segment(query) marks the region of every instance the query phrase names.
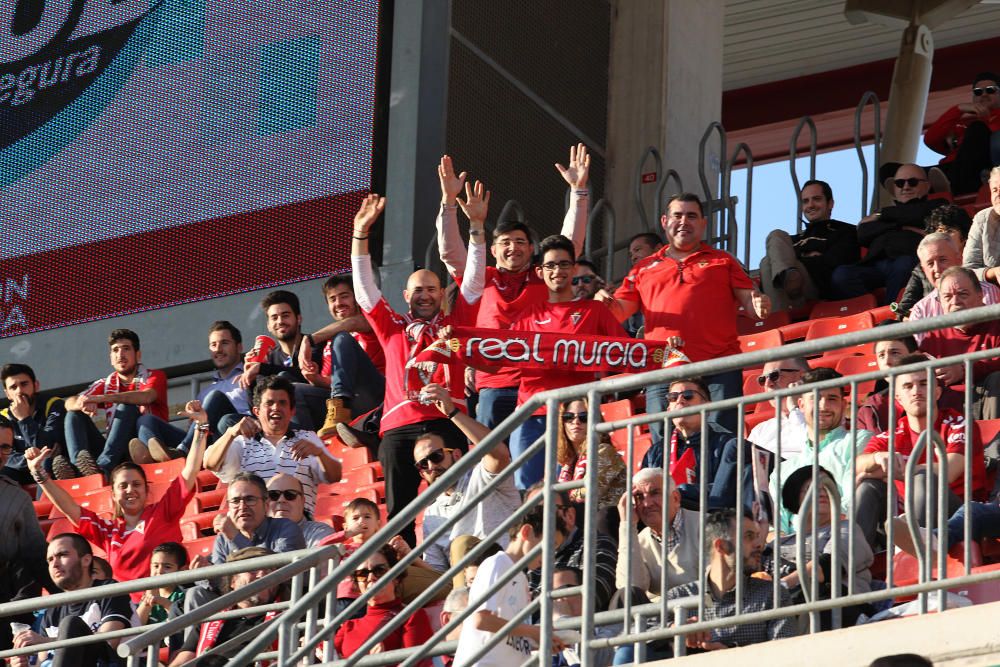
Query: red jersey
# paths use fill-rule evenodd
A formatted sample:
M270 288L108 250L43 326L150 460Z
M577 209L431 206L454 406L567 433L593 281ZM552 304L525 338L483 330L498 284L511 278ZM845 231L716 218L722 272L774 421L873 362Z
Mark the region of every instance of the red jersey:
M409 313L401 315L392 310L384 298L380 299L373 309L365 314L385 353L386 365L386 382L384 410L380 426L380 435L389 430L407 425L445 417L434 405L425 405L407 396L406 385L406 362L436 339L438 329L446 325L467 326L472 319L471 308L459 294L454 311L448 315L440 314L428 322L414 318ZM464 367L459 363L452 363L445 368L448 387L456 404L465 407L464 384Z
M702 243L699 249L681 262L667 256L668 245L635 265L615 293L616 298L639 303L645 320L645 339L664 340L671 336L680 336L684 341L683 352L692 362L696 362L740 353L737 326L738 303L734 289L752 289L753 285L748 275L731 255Z
M985 500L987 494L984 449L974 428L972 432L973 440L971 451L966 447L965 434L965 418L957 411L948 408L939 410L934 428L945 443L947 452L972 457L972 470L973 500ZM919 435L910 429L907 417L904 415L897 421L895 433L895 452L908 457L912 452ZM889 433L886 431L872 437L862 453L867 454L889 451ZM959 475L949 486L955 494L962 498L965 496L964 475ZM895 481L900 499L905 498L905 486L902 478ZM927 450L931 448L929 443L922 456L921 463L927 463Z
M926 332L919 346L920 351L928 353L937 358L941 358L978 351L1000 348L1000 324L995 320L972 325L966 332L950 327ZM989 373L1000 370L1000 359L984 359L973 363L973 379L980 382ZM964 383L964 379L958 383Z
M345 621L335 634L334 643L337 653L342 658L348 658L377 631L403 610L403 603L397 600L389 603L366 606L366 612L363 617ZM383 652L404 648L421 646L427 642L433 634L429 619L424 609L419 609L387 636L381 643ZM417 662L418 667L429 667L434 663L430 658Z
M123 518L118 517L111 520L103 519L87 508L81 508L80 522L77 526L77 532L89 541L105 550L116 581L128 581L150 576L149 563L154 548L167 541L182 542L179 522L188 504L194 495L194 488L187 492L182 476L178 476L172 482L160 500L146 506L135 529L127 529ZM142 591L132 595L141 597Z
M955 160L959 147L964 138L964 133L970 123L981 119L962 112L957 105L950 108L926 130L924 137L925 144L934 151L946 156L939 161L945 163ZM993 109L985 122L992 133L1000 129L1000 109ZM953 134L955 141L950 142Z
M150 413L166 422L170 420L167 398L167 378L163 371L146 369L140 365L137 374L130 382L124 382L116 372L111 373L108 377L95 381L82 395L89 396L99 396L134 391L140 391L152 388L156 390L157 398L152 404L138 406L141 414ZM98 404L104 412L109 428L116 404L111 403Z
M369 357L376 368L384 377L385 373L385 355L376 335L372 332L350 332L350 335L354 338ZM329 377L332 373L332 348L333 344L332 340L327 342L323 349L322 364L320 374L325 377Z
M515 331L569 334L573 333L621 337L625 331L603 302L589 300L556 303L544 302L528 308L510 328ZM564 371L548 369L522 369L517 404L520 405L536 393L593 381L596 374L585 371ZM543 415L547 412L543 405L533 415Z
M495 267L487 267L484 292L479 302L479 308L475 323L475 327L500 329L507 327L509 323L519 318L525 308L546 302L548 298L548 289L532 267L522 272L514 273L501 271ZM520 371L516 368L504 367L493 373L476 371L476 389L516 387L520 384Z

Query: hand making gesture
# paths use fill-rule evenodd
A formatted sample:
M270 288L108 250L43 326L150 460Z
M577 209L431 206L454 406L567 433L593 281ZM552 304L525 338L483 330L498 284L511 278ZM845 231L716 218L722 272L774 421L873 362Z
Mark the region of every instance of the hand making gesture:
M560 164L556 162L555 166L569 186L575 189L586 189L588 180L590 163L590 157L586 147L582 142L574 146L570 147L569 167L564 167Z

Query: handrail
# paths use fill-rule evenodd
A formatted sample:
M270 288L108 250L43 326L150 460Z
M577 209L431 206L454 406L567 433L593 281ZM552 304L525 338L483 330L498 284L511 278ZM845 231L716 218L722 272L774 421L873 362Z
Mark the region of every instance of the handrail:
M749 145L744 142L739 142L736 146L726 166L727 178L727 188L731 188L733 168L740 154L744 153L746 160L746 201L744 207L744 241L743 248L744 252L743 263L748 269L750 265L750 243L752 208L752 190L754 158ZM735 208L739 198L731 197L731 192L727 191L727 197L730 206L731 234L730 242L733 249L739 249L738 235Z
M641 225L644 230L649 230L651 227L644 200L642 194L642 188L643 184L642 179L644 165L649 157L653 157L655 173L661 180L661 184L656 188L657 200L657 204L659 201L659 192L665 177L662 173L663 164L660 152L653 146L648 146L637 163L635 174L634 201Z
M698 172L703 191L706 209L704 213L709 222L709 245L715 245L728 238L726 207L723 198L728 197L728 180L724 163L727 153L727 137L725 129L719 121L711 121L699 141ZM711 184L707 177L706 148L713 132L718 134L719 142L719 172L717 176L719 188L718 197L713 193ZM718 219L715 218L715 213L719 214Z
M818 524L818 502L814 502L818 493L825 492L828 498L831 514L832 565L831 570L831 599L838 596L840 585L840 565L839 561L840 529L839 509L841 505L840 493L835 483L827 475L819 475L819 450L815 449L811 475L812 479L810 487L801 503L796 521L796 568L801 577L811 570L806 567L807 561L805 539L807 517L811 524L812 544L812 561L815 562L818 556L817 534L820 528ZM808 603L819 599L818 593L819 579L817 568L813 567L809 578L809 586L801 586ZM818 626L816 614L810 614L810 622L813 633ZM818 411L818 401L813 401ZM839 627L839 617L834 627Z
M934 474L929 473L924 475L926 506L925 524L930 527L932 501L930 495L932 477L937 477L937 505L938 535L943 538L947 533L947 520L948 466L946 445L941 437L934 429L935 418L934 411L934 402L929 401L927 418L928 426L919 436L906 464L906 480L912 480L919 465L919 461L930 440L938 464L938 472ZM919 525L914 493L908 492L904 501L906 510L906 523L912 535L922 580L931 580L932 540L924 541ZM946 579L946 567L947 549L938 548L938 579ZM926 595L920 595L920 612L925 613L927 609ZM939 608L943 608L944 600L944 590L939 593ZM932 381L936 381L933 375L933 371L929 368L927 372ZM926 456L929 462L931 458L929 451Z
M809 153L810 161L809 180L816 179L817 131L815 123L810 116L803 116L798 121L792 132L789 145L789 166L797 204L797 234L802 232L802 217L801 188L797 174L798 139L803 127L809 126L810 132Z
M619 248L615 241L617 227L615 210L607 199L601 198L594 206L588 217L584 255L592 261L596 261L598 257L605 257L604 278L609 285L613 279L614 259L615 253ZM595 251L592 247L595 225L599 219L603 219L604 225L603 246Z
M868 210L868 183L869 169L863 152L861 132L861 115L870 101L874 109L873 126L874 169L876 174L880 163L881 147L881 121L880 102L878 96L872 91L867 91L862 96L855 110L854 121L854 141L862 172L861 205L862 216L865 216L879 209L881 190L881 185L876 177L872 193L872 208Z

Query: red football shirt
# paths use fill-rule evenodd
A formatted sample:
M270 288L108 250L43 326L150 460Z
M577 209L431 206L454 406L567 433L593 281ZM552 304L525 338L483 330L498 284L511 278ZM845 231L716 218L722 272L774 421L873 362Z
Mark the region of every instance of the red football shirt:
M580 334L622 337L625 332L606 305L601 302L590 300L556 303L543 302L525 310L519 319L512 324L511 329L516 331L567 334ZM594 381L595 373L586 371L566 371L547 369L522 369L518 397L518 406L538 392ZM547 412L544 405L532 414L543 415Z
M385 357L383 349L376 336L373 332L351 332L350 335L354 338L369 357L374 365L384 377L385 373ZM332 347L333 343L331 339L324 347L323 352L323 361L320 374L328 378L332 373Z
M145 507L138 525L133 529L127 529L124 521L121 517L110 520L103 519L87 508L82 508L77 532L89 541L105 550L116 581L128 581L149 576L149 563L154 548L165 541L182 542L179 521L195 492L193 487L187 492L182 478L178 476L172 482L160 500ZM141 597L142 591L134 595Z
M694 362L740 353L737 326L738 303L734 289L751 289L753 285L748 275L731 254L714 249L703 243L699 249L681 262L667 256L668 245L634 266L615 293L616 298L639 303L645 320L645 339L664 340L671 336L679 336L684 340L683 353Z
M384 409L380 427L380 434L397 427L445 417L434 405L424 405L407 397L405 385L407 361L422 348L419 341L414 340L408 328L421 322L408 314L401 315L392 310L383 297L370 312L364 313L384 351L386 362L386 383ZM472 309L459 294L452 313L446 316L440 315L428 324L435 330L446 325L467 326L472 320ZM449 389L457 405L465 408L464 383L464 366L458 363L448 364Z
M973 325L966 333L952 327L927 332L919 346L920 351L928 353L937 358L941 358L1000 347L1000 324L996 320ZM1000 370L1000 359L985 359L973 363L973 380L981 381L990 373Z
M946 408L938 411L934 429L941 437L945 444L947 452L972 457L973 500L986 500L986 476L983 447L974 428L972 432L973 438L972 448L966 448L965 435L965 419L959 412ZM895 432L895 452L908 457L912 452L919 435L910 429L906 415L898 419ZM870 454L889 450L889 433L885 431L872 437L865 448L863 454ZM960 475L948 485L957 496L965 498L964 475ZM905 498L905 487L902 479L895 481L900 499ZM928 445L922 456L921 463L927 464L927 455Z
M167 379L165 373L159 370L140 370L140 374L129 383L121 382L118 391L109 391L108 382L106 378L94 382L83 394L89 396L95 396L132 391L140 391L152 388L156 390L157 398L152 404L138 406L141 414L150 413L169 423L170 419L167 397ZM106 414L106 418L109 424L116 404L99 404Z
M532 267L521 273L504 272L494 267L487 267L484 292L480 300L475 326L483 328L504 328L512 321L518 319L525 308L546 302L548 298L548 289ZM493 374L477 370L475 379L477 389L515 387L520 385L520 372L517 368L503 367Z

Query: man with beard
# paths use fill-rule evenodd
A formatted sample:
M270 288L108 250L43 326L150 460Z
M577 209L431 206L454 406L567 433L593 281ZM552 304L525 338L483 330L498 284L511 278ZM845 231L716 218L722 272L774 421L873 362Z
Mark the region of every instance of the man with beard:
M24 458L24 452L31 447L59 449L65 443L64 430L65 406L61 398L53 397L44 400L39 396L40 386L32 367L22 364L11 363L0 369L0 380L3 384L4 392L10 403L9 407L0 410L0 416L10 421L13 433L12 451L0 473L22 484L31 484L33 481Z
M268 376L257 382L253 397L253 417L245 417L224 432L205 452L204 467L215 473L221 481L228 483L241 473L252 473L266 480L278 473L284 473L294 476L302 483L307 509L311 513L315 505L317 485L338 482L342 471L340 460L333 456L314 432L291 429L291 421L294 410L292 403L294 391L290 382L279 376ZM262 496L266 496L266 487Z
M211 384L201 389L196 398L195 411L204 410L208 417L210 443L236 422L240 415L250 415L246 390L238 383L244 369L242 335L238 328L228 321L216 321L210 326L208 342L211 361L215 368ZM186 433L152 414L140 417L138 424L138 437L129 442L129 452L133 461L140 464L165 461L185 456L194 437L194 421Z
M364 199L354 220L352 239L352 274L357 302L376 335L386 356L386 386L378 454L385 475L388 518L394 517L416 497L421 478L414 465L413 450L417 438L425 432L434 432L440 436L443 446L453 450L467 451L466 435L449 418L454 414L442 415L437 407L420 398L420 387L413 386L414 374L408 373L407 362L437 339L441 328L450 325L470 325L473 321L472 310L482 294L485 272L484 215L470 217L470 241L466 269L455 305L449 314L441 313L444 292L437 274L421 269L410 275L403 296L408 308L406 313L398 314L389 305L376 284L368 245L370 229L385 208L385 198L373 194ZM440 367L430 380L447 387L458 411L464 407L464 367L453 363ZM484 208L490 197L481 183L466 189L467 201L463 204L468 210ZM412 522L399 533L408 544L415 544L414 526Z
M524 222L502 220L497 223L490 249L497 266L485 268L485 284L474 326L485 328L499 328L516 318L524 308L546 301L546 290L542 280L533 269L534 233ZM466 172L456 175L448 155L442 157L438 170L442 193L442 204L437 220L439 254L451 276L461 282L466 262L465 247L457 226L457 209L459 205L473 223L470 234L480 233L486 217L488 200L483 201L467 197L466 202L458 199L464 184L468 196L471 192L466 182ZM569 166L555 165L573 192L559 233L572 240L576 256L582 253L588 214L589 192L587 188L590 159L585 144L570 147ZM491 429L512 413L517 404L519 373L516 368L506 367L490 373L480 371L475 374L475 386L479 393L475 417ZM479 235L478 242L485 242L485 238Z
M142 356L139 337L134 331L116 328L109 336L110 360L113 372L105 378L98 380L83 392L66 400L65 434L68 456L56 455L53 459L52 469L58 479L74 478L77 473L88 475L111 471L127 454L130 440L138 436L138 421L141 415L152 414L165 422L169 419L167 399L167 380L164 371L148 369L141 365ZM93 420L99 413L105 419L105 431L103 435Z
M44 650L44 644L51 641L90 636L128 628L132 625L133 613L129 596L124 594L50 608L45 611L41 626L42 634L29 630L23 630L14 637L14 647L39 646L43 651L39 656L39 664L50 657ZM83 537L74 533L64 533L54 537L49 544L47 554L48 567L53 583L63 592L76 591L113 583L113 580L94 579L91 568L93 557L90 545ZM118 657L115 650L121 639L110 639L105 642L99 642L55 650L52 656L52 667L65 667L81 665L102 665L113 667L125 664L125 660ZM14 666L25 667L29 664L28 655L11 659Z
M259 625L273 616L275 612L240 617L221 621L208 621L200 625L199 633L190 633L170 664L171 667L178 667L185 664L215 647L220 647L228 641ZM278 598L278 586L254 594L236 603L234 609L247 609L269 604ZM229 590L238 590L269 574L273 570L265 569L257 569L231 575L228 584ZM248 636L245 642L238 643L202 660L197 663L203 667L223 665L253 638ZM273 554L268 548L256 546L239 549L231 553L225 560L229 563L236 562Z

